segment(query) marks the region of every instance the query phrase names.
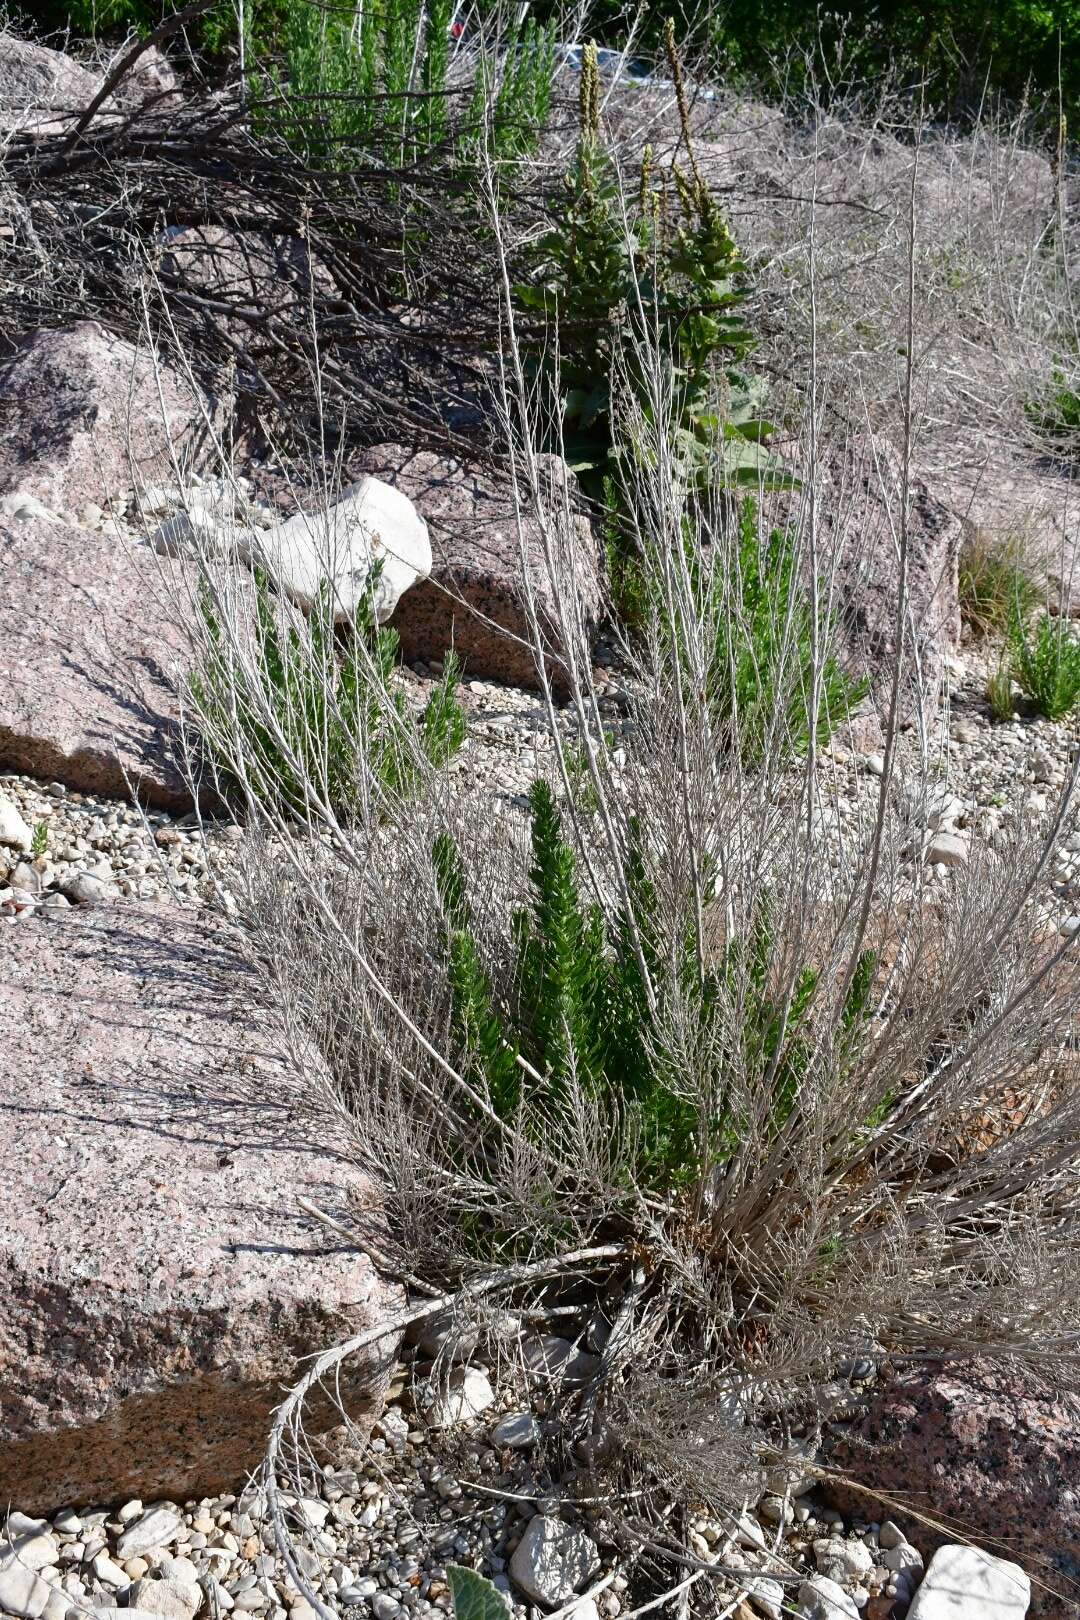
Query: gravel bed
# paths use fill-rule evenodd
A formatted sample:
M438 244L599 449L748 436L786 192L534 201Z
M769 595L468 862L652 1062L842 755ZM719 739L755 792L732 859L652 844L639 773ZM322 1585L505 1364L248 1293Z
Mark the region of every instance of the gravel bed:
M494 1398L482 1368L475 1368L488 1410L446 1427L420 1427L416 1412L390 1405L356 1458L310 1477L301 1495L283 1494L303 1572L323 1604L366 1620L434 1620L451 1611L445 1566L451 1562L477 1569L503 1591L519 1620L533 1620L574 1603L580 1620L615 1620L658 1591L618 1551L603 1509L557 1502L541 1464L530 1454L545 1422ZM119 1619L125 1608L176 1620L235 1612L276 1620L314 1620L315 1612L291 1578L275 1544L263 1492L251 1482L223 1495L180 1504L130 1502L114 1507L74 1504L42 1520L13 1512L6 1525L11 1551L0 1544L0 1610L30 1620ZM685 1536L690 1557L731 1572L711 1578L721 1600L746 1595L751 1613L776 1620L797 1601L809 1616L821 1580L837 1582L850 1615L908 1602L922 1572L922 1557L892 1524L848 1522L818 1499L810 1475L794 1474L784 1495L763 1496L755 1512L690 1519ZM17 1553L24 1584L32 1571L43 1585L19 1604L10 1552ZM860 1391L840 1385L855 1416Z

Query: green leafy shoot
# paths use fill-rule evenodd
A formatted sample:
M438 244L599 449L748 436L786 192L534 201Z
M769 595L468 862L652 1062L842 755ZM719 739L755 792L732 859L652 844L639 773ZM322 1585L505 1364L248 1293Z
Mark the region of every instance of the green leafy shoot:
M1080 641L1071 635L1066 618L1043 613L1034 629L1030 628L1018 610L1014 610L1010 620L1009 639L1012 661L1012 674L1035 709L1049 720L1060 720L1072 712L1080 701Z
M446 1568L455 1620L510 1620L511 1611L507 1600L492 1582L474 1570L449 1563Z
M216 601L205 581L199 599L205 634L203 665L194 682L195 697L211 719L207 735L214 736L213 716L234 716L250 743L251 779L265 799L295 815L304 814L312 790L322 791L335 813L347 817L355 810L368 774L386 794L404 797L415 785L420 757L441 768L459 751L465 736L465 716L456 698L460 669L455 655L447 654L442 679L417 718L408 711L403 690L392 690L400 645L396 630L375 624L371 605L379 571L375 568L355 624L340 638L335 629L332 593L324 585L304 624L285 612L264 571L254 570L254 676L235 668L226 651Z

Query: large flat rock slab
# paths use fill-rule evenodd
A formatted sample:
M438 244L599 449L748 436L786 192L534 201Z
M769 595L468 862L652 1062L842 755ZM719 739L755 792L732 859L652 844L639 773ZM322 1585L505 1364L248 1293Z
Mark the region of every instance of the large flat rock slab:
M185 639L164 605L162 571L176 566L133 549L116 535L35 519L15 519L0 523L0 615L0 768L58 780L80 791L127 799L133 790L142 801L164 808L190 807L191 793L179 765L177 682L184 660Z
M297 1077L280 1055L271 1021L256 1012L256 984L222 925L172 909L123 904L0 928L1 976L7 990L0 1006L0 1284L5 1328L0 1340L0 1499L30 1512L134 1497L183 1499L235 1487L262 1454L271 1412L304 1357L392 1316L401 1303L367 1258L302 1211L303 1197L350 1228L378 1215L378 1189L333 1151L334 1129L312 1104L312 1076ZM394 1335L380 1354L344 1369L343 1404L360 1418L381 1401ZM312 1419L329 1429L341 1419L329 1404Z

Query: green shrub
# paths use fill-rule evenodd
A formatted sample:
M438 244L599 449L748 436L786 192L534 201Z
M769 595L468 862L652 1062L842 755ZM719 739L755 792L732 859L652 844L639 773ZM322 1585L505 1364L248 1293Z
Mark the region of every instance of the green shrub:
M868 690L867 681L850 679L827 649L831 627L826 613L819 615L816 656L814 611L796 576L793 537L777 528L763 535L755 501L749 497L742 503L727 567L713 567L700 586L700 622L711 627L712 642L706 678L713 727L749 766L761 759L765 750L781 748L798 757L809 747L815 655L818 659L816 740L822 747Z
M450 146L449 88L451 0L385 0L360 12L352 5L326 5L317 0L290 0L274 31L272 48L261 48L254 34L249 53L255 64L251 77L253 91L271 90L257 113L261 128L283 138L309 161L325 161L343 148L354 157L376 142L382 150L396 139L398 164L403 168L436 154L467 162L482 150L486 128L492 154L505 169L532 151L547 112L554 69L554 33L539 28L531 18L512 23L498 36L498 49L482 53L472 93Z
M665 971L662 943L657 936L657 898L646 871L639 826L631 823L627 864L629 908L610 913L581 897L577 864L550 787L538 779L530 791L531 839L528 904L513 911L494 959L513 961L512 974L497 990L495 965L483 961L466 895L464 865L449 835L437 838L432 856L445 919L445 948L453 1027L465 1072L501 1119L515 1119L543 1139L583 1093L617 1132L626 1134L637 1144L635 1173L641 1186L664 1192L699 1179L704 1165L725 1162L738 1146L741 1124L726 1102L725 1065L730 1061L769 1088L772 1129L779 1130L789 1117L810 1059L809 1020L819 976L805 968L791 997L777 1000L770 983L773 943L766 905L760 908L754 938L727 944L714 970L700 975L689 935L675 954L676 995L692 1004L703 1050L715 1051L714 1112L704 1126L697 1103L685 1094L678 1076L662 1058L663 998L655 999ZM854 1037L868 1003L873 964L869 957L853 977L842 1025ZM719 1007L741 1002L742 1044L738 1054L725 1050L718 1031L731 1028Z
M1080 642L1070 634L1065 617L1043 613L1033 633L1020 613L1014 609L1010 623L1009 638L1012 657L1012 674L1039 713L1052 720L1061 719L1072 711L1080 700Z
M312 789L339 815L347 817L371 782L392 796L408 794L416 779L418 754L440 767L459 751L465 736L465 716L455 697L460 667L453 652L446 655L442 679L417 719L408 713L403 692L389 694L400 642L395 630L374 624L369 604L340 646L336 637L331 592L323 589L305 624L289 623L263 572L255 570L254 639L250 658L241 662L227 645L217 605L207 585L199 595L204 634L202 667L195 681L195 696L212 753L217 725L240 729L249 763L248 784L265 804L296 816L307 813ZM216 751L227 776L227 758L235 757L235 742Z
M1053 437L1074 439L1074 446L1080 446L1080 395L1077 391L1075 366L1069 376L1059 364L1052 372L1051 385L1045 397L1028 404L1028 416L1041 431Z
M1012 720L1014 710L1012 674L1007 657L998 666L987 678L986 689L986 697L994 720L1000 723L1007 723Z
M649 417L655 409L655 382L635 365L627 333L646 327L663 363L677 425L675 451L690 478L706 472L729 483L758 483L769 463L761 444L770 427L760 416L760 387L740 368L754 341L741 313L745 266L691 155L689 173L673 169L674 196L653 175L649 148L644 151L636 206L624 198L599 133L600 92L595 45L583 51L577 153L554 224L535 249L531 276L514 289L520 309L543 317L542 325L524 331L524 347L533 378L542 384L550 448L561 449L591 495L599 501L606 478L616 473L620 451L613 421L613 374L619 361L640 409ZM689 130L679 77L680 103L689 148ZM673 71L680 71L669 34Z
M968 532L960 551L958 573L959 601L962 618L976 636L1007 632L1013 608L1026 620L1034 608L1039 594L1034 579L1024 563L1020 543L1014 539L995 543L976 527Z

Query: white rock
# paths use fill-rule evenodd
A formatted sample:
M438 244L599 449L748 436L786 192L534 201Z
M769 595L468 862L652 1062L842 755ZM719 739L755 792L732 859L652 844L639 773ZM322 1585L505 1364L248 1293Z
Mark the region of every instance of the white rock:
M493 1404L495 1397L490 1381L485 1373L472 1367L452 1370L447 1377L437 1379L434 1384L432 1404L428 1413L428 1421L434 1428L444 1428L476 1416Z
M809 1444L797 1445L783 1463L778 1463L767 1470L764 1482L764 1494L783 1496L787 1494L794 1498L804 1495L813 1488L816 1478L813 1472L807 1471L800 1465L813 1460L816 1448Z
M512 1449L528 1449L536 1445L540 1437L540 1430L535 1418L528 1411L505 1415L493 1428L490 1437L493 1445L508 1447Z
M947 867L954 867L966 864L969 857L969 845L967 840L956 833L942 831L935 834L927 848L926 859L929 864Z
M598 1358L582 1350L570 1341L557 1335L542 1335L524 1341L522 1356L525 1367L532 1374L570 1383L583 1382L593 1375L599 1364Z
M371 1600L371 1607L376 1620L395 1620L401 1611L400 1604L388 1594L380 1592L374 1595Z
M0 844L7 845L18 849L24 853L28 853L32 845L32 833L15 805L4 795L0 793Z
M598 1572L600 1565L599 1551L594 1541L583 1531L557 1518L537 1513L530 1521L510 1560L509 1573L519 1588L533 1601L551 1607L564 1604Z
M735 1527L734 1535L737 1545L746 1549L763 1550L767 1545L765 1535L758 1521L747 1513L742 1513L739 1518Z
M39 500L31 494L15 491L0 499L0 517L16 521L31 521L35 520L47 523L56 523L60 521L58 514L47 507Z
M948 1543L935 1553L908 1612L908 1620L1024 1620L1030 1601L1030 1581L1019 1565L971 1547Z
M156 1507L147 1511L125 1528L118 1538L117 1551L121 1558L141 1555L148 1551L166 1547L177 1538L184 1526L179 1513L169 1507Z
M120 892L118 886L89 871L83 871L77 873L64 882L62 892L65 898L78 904L95 904L111 898L116 898Z
M894 1521L886 1520L881 1525L878 1538L879 1546L885 1550L896 1548L906 1544L906 1538Z
M101 1583L114 1589L125 1588L130 1584L126 1573L109 1555L107 1551L102 1550L93 1558L91 1566L96 1576Z
M318 1530L324 1527L330 1511L329 1505L317 1499L311 1498L301 1498L297 1503L294 1510L299 1518L306 1524L308 1528Z
M869 1573L873 1567L873 1557L868 1547L862 1541L849 1541L836 1537L814 1540L813 1547L816 1567L819 1572L837 1581L858 1580Z
M762 1577L757 1577L746 1582L747 1597L752 1607L770 1620L782 1620L784 1605L784 1587L780 1582Z
M65 1620L72 1607L71 1598L67 1593L56 1587L50 1585L48 1598L40 1620Z
M444 1313L425 1325L419 1344L422 1354L432 1359L439 1357L453 1361L466 1361L475 1349L478 1342L478 1332L452 1313Z
M884 1549L879 1553L879 1560L883 1567L895 1573L905 1569L916 1569L921 1571L923 1567L923 1558L919 1550L902 1540L900 1543Z
M4 1526L5 1539L0 1542L0 1570L16 1563L35 1572L56 1564L58 1545L51 1534L46 1520L31 1517L14 1510L8 1516Z
M196 1583L181 1580L171 1575L161 1579L141 1578L132 1585L129 1596L130 1604L147 1614L159 1616L163 1620L193 1620L202 1602L202 1593Z
M188 1557L172 1557L167 1554L161 1554L158 1565L159 1571L162 1577L180 1584L193 1585L198 1583L199 1572Z
M799 1591L800 1614L807 1620L846 1620L859 1620L859 1611L854 1601L837 1582L823 1575L817 1575L801 1585Z
M263 565L280 588L302 607L311 607L326 579L333 587L335 621L351 621L364 598L374 563L382 563L374 595L375 617L381 624L391 616L403 592L431 571L431 551L427 526L407 496L380 480L368 476L342 491L341 498L321 514L298 514L266 530L241 532L239 550L246 561Z
M51 1589L35 1572L23 1565L13 1563L0 1568L0 1611L19 1620L36 1620L43 1614L51 1594Z

